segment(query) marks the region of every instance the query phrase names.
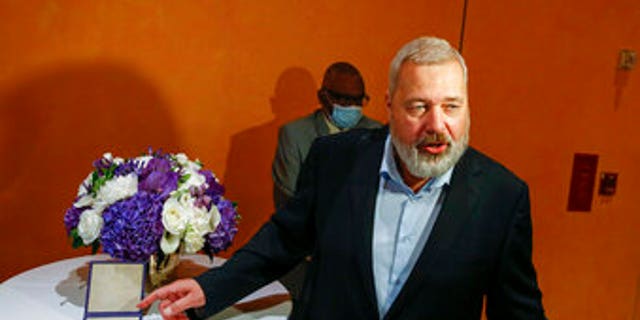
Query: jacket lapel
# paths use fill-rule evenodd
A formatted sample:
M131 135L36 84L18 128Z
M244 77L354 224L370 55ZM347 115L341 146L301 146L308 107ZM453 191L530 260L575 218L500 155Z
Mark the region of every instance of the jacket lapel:
M353 230L359 232L354 236L353 249L356 255L356 261L359 272L360 281L364 285L368 304L364 310L372 310L371 317L377 318L377 304L373 279L372 258L372 244L373 222L377 192L379 183L379 170L383 153L384 145L388 130L375 130L371 136L372 143L365 143L357 153L358 163L351 175L349 191Z
M316 137L325 136L329 134L329 131L325 118L321 109L319 109L314 112L312 116L313 118L314 127L316 132Z
M457 164L454 171L450 184L446 190L445 200L424 248L403 288L383 319L393 319L401 310L406 301L419 291L424 282L424 278L434 262L442 251L450 247L458 236L459 232L471 216L474 204L478 197L477 185L474 181L480 172L480 168L475 165L474 159L475 151L469 148Z

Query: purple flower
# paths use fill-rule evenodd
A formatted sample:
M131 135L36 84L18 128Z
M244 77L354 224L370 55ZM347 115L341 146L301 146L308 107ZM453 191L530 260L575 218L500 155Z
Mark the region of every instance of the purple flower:
M93 166L95 167L97 172L102 175L102 172L107 170L112 166L113 162L111 159L104 157L98 159L93 162Z
M163 202L159 195L142 191L127 199L119 201L107 208L103 213L104 224L100 240L104 251L114 257L129 261L143 262L148 260L150 256L158 251L159 243L164 231L161 215Z
M189 163L179 162L187 158L180 155L176 156L149 149L144 157L114 161L114 157L108 153L93 163L95 170L83 184L80 193L87 193L96 198L106 198L107 192L97 192L113 178L135 175L138 182L137 191L134 195L116 202L105 209L102 214L104 224L100 232L100 238L93 243L94 250L101 244L104 252L115 258L131 261L147 261L151 255L157 254L162 255L160 248L160 241L165 230L162 221L163 206L170 194L178 188L179 183L188 183L188 190L180 190L176 196L189 195L194 199L193 206L209 211L215 205L220 214L220 222L214 231L204 235L205 244L204 251L211 255L226 249L230 246L237 231L239 216L233 203L223 197L225 189L217 180L210 170L201 170L197 172L205 177L206 184L193 183L186 174L181 177L181 172L193 174L196 167ZM74 248L83 245L81 237L76 230L83 212L91 207L76 208L72 206L68 208L64 216L64 223L67 233L73 236Z
M198 172L205 177L207 185L210 186L204 191L213 201L217 205L220 198L225 192L225 187L219 184L216 180L212 172L208 170L201 170Z
M66 212L64 216L64 223L67 234L69 235L72 229L76 228L79 222L80 216L82 213L86 208L87 207L79 208L74 207L76 206L71 206Z
M139 176L141 174L142 170L140 163L134 159L126 159L125 162L117 166L114 171L114 175L117 176L125 176L131 173L135 173Z
M227 249L232 243L234 237L238 230L237 227L237 218L238 216L233 204L229 200L223 199L216 204L221 216L221 220L215 231L207 234L206 237L207 249L211 251L214 254Z
M205 192L206 190L202 187L197 187L193 186L188 190L190 191L190 195L195 199L194 206L201 208L206 208L207 211L210 210L212 205L213 205L211 197L207 194Z
M170 192L176 189L178 184L178 173L172 171L171 162L170 160L164 157L161 158L157 157L150 160L142 171L139 177L139 190L150 192L157 194L164 200L169 196Z

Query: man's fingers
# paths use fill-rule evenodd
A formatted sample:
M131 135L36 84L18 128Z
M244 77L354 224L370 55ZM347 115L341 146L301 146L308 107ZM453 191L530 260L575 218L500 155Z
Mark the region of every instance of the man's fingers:
M162 300L159 305L158 308L158 309L162 311L163 310L169 306L172 302L173 301L167 300Z
M170 303L162 309L161 313L165 314L168 316L175 316L190 308L194 307L197 304L193 296L189 294L181 298Z
M148 308L153 302L159 298L156 293L156 291L153 292L147 296L141 301L136 305L137 308L142 309Z
M162 300L167 299L171 299L175 300L178 296L177 291L180 290L180 285L174 282L174 283L161 287L155 290L147 296L141 301L136 305L137 308L142 309L149 307L154 301L159 299Z
M155 300L161 300L160 309L162 315L166 318L172 318L178 316L182 319L181 313L187 309L204 305L206 301L205 300L204 293L195 280L191 279L182 279L160 288L154 291L145 298L140 303L136 304L138 308L148 308Z

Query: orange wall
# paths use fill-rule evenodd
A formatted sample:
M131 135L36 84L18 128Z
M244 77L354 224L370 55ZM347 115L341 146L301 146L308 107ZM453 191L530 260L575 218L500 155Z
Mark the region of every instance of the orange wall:
M95 158L107 151L123 156L133 156L150 146L172 152L183 151L202 160L227 185L229 198L238 202L243 218L234 250L248 238L271 213L270 164L278 125L315 109L315 92L327 65L338 60L349 60L362 70L372 101L364 113L382 121L387 120L383 102L388 62L401 44L421 34L437 34L457 45L463 1L403 1L401 6L390 6L388 1L325 1L306 3L282 0L265 3L234 1L76 1L0 1L0 222L5 232L0 233L0 280L41 264L88 252L69 249L61 219ZM471 143L500 160L530 183L534 224L534 254L548 316L553 319L639 319L640 205L632 199L640 173L634 165L640 160L639 134L632 128L640 115L640 66L628 73L616 72L617 51L623 47L640 51L640 4L635 0L547 1L519 2L505 0L489 2L469 1L464 49L470 70L470 94L473 118ZM599 169L619 172L618 194L611 198L596 197L591 213L566 212L572 157L576 151L600 154Z
M549 319L640 319L640 203L637 199L640 156L638 121L640 117L640 65L630 72L615 72L619 49L628 47L640 52L640 3L636 0L615 0L611 1L500 1L500 6L471 1L468 12L466 41L463 48L470 67L470 91L472 110L472 143L505 163L530 184L534 225L534 254ZM610 198L595 196L592 211L588 213L566 211L573 156L577 152L599 154L598 171L619 172L617 194Z

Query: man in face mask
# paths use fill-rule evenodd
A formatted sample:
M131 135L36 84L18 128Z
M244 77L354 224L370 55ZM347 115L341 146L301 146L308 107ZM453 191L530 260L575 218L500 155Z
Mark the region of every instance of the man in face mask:
M354 128L374 128L381 127L380 123L362 115L362 109L369 99L365 91L365 86L360 72L351 64L344 62L336 62L328 67L324 75L322 85L317 94L321 107L310 115L293 121L280 128L278 138L278 144L272 167L272 174L274 182L273 193L275 208L281 208L295 191L295 185L300 169L314 139L318 137L345 131ZM307 262L303 262L282 278L280 280L290 292L294 304L302 287Z
M362 107L367 103L369 98L366 94L363 80L360 74L356 68L349 64L344 62L339 62L331 65L327 70L324 77L322 87L318 92L318 96L330 133L335 133L352 128L359 124L362 117Z
M324 75L322 85L317 94L321 108L309 115L286 124L279 129L278 144L272 167L272 174L274 182L273 195L275 208L280 208L292 196L295 190L295 184L302 164L314 139L318 137L345 131L354 128L374 128L381 127L380 123L367 117L362 114L362 109L369 100L361 74L354 66L346 62L335 62L327 68Z

